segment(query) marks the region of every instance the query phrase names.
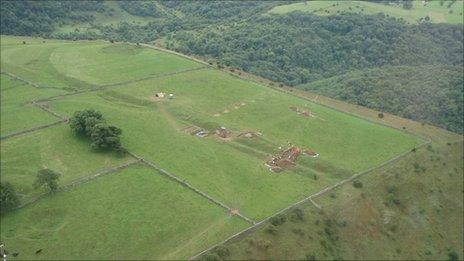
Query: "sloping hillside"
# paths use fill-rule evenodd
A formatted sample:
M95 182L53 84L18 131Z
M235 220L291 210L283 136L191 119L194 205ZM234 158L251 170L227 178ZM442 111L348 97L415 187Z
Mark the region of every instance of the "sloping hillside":
M463 133L463 70L461 66L398 66L396 67L385 67L353 72L299 86L298 88L315 92L326 96L382 111L434 125L459 133Z

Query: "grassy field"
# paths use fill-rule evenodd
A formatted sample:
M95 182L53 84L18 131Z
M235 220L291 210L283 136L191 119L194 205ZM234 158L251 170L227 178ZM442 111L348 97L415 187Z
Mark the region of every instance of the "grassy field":
M9 182L13 185L24 200L43 192L43 190L34 190L32 186L36 176L37 171L43 168L48 168L56 171L62 174L60 181L60 185L65 185L75 180L95 173L100 170L120 165L132 159L130 157L120 156L110 153L97 153L92 151L89 146L89 142L85 140L76 138L70 131L68 126L64 125L54 127L25 135L14 137L1 142L1 176L2 182Z
M444 1L442 6L438 0L436 1L430 1L425 5L420 1L413 1L413 8L410 10L403 9L401 5L388 5L363 1L307 1L285 5L275 7L268 12L271 14L282 14L295 11L311 12L318 15L333 15L342 12L350 12L362 14L370 14L383 13L392 17L401 18L410 23L416 23L422 18L429 16L432 23L451 23L456 24L463 23L463 12L464 6L462 1L458 0L448 8L448 5L453 1Z
M38 89L18 80L13 79L6 75L2 74L0 77L0 95L1 109L0 136L1 136L18 131L31 128L40 125L51 123L57 120L57 118L45 112L40 109L28 103L33 99L38 98L42 98L50 96L57 95L64 93L63 91L54 89Z
M84 41L80 42L57 42L49 43L45 40L45 43L23 44L10 44L2 45L1 52L2 56L1 69L20 76L41 85L71 89L87 89L95 86L116 83L166 73L200 67L200 65L191 61L151 49L128 45ZM4 40L11 43L11 40Z
M77 110L92 108L101 111L108 121L122 129L122 143L125 148L177 176L194 187L254 220L258 221L303 198L356 173L378 165L422 143L416 136L344 113L234 76L218 70L202 68L202 64L170 54L138 46L97 42L64 42L2 37L2 65L2 69L33 82L58 89L28 87L32 92L11 92L9 101L43 98L41 90L52 90L51 96L70 90L84 90L92 86L101 87L106 84L121 83L106 88L53 99L42 104L68 118ZM72 190L58 193L2 217L2 239L11 251L20 250L25 253L21 258L146 258L175 259L188 257L244 228L245 224L239 219L231 219L223 210L191 191L161 177L155 171L147 178L147 169L130 167L121 173L114 173L91 181ZM62 173L61 185L128 161L130 157L120 157L115 154L96 153L89 148L88 142L75 137L65 124L1 141L1 179L11 182L25 200L39 194L30 187L39 168L47 167ZM263 162L291 144L306 149L313 149L321 155L315 159L301 155L295 166L280 173L270 172ZM201 139L184 131L185 127L196 127L213 133L219 126L224 126L234 134L225 140L213 135ZM293 106L312 112L313 117L304 117L291 110ZM174 99L156 99L154 94L159 92L174 93ZM255 138L236 137L245 130L257 133ZM41 211L45 212L45 220L38 222L30 217ZM11 91L19 87L11 80L3 90ZM43 255L35 255L36 248L44 248ZM83 216L85 221L77 224L75 216ZM173 207L176 197L186 200ZM47 223L50 217L63 223ZM166 231L158 232L164 223ZM11 118L4 128L10 128ZM2 101L2 112L7 109ZM33 115L25 112L25 118Z
M120 172L101 177L74 189L45 198L33 206L2 216L1 223L1 236L11 252L19 253L18 259L165 259L186 259L197 251L233 232L244 228L247 224L238 218L226 216L224 211L193 192L165 178L155 171L143 166L134 166ZM43 249L39 255L34 252L39 249Z
M374 124L289 96L237 79L215 70L203 70L183 73L181 78L176 75L140 82L123 87L94 94L86 94L64 98L48 103L52 109L65 115L84 108L95 108L103 112L110 120L123 129L123 141L129 150L155 162L203 190L259 220L303 197L352 174L378 164L419 144L420 140L392 129ZM295 145L316 150L321 155L317 160L302 162L306 166L303 170L295 169L284 175L272 175L263 164L266 158L280 147L286 147L288 141ZM212 132L221 125L237 133L249 131L261 132L268 145L265 149L257 144L261 139L251 140L245 143L240 139L226 142L210 137L201 139L183 132L182 128L194 125ZM309 107L317 117L309 119L298 115L288 108L293 105ZM154 102L150 98L157 91L173 92L176 99ZM388 136L389 143L381 143ZM318 175L320 179L314 180L314 175ZM272 196L273 202L266 200ZM256 150L262 152L256 156Z

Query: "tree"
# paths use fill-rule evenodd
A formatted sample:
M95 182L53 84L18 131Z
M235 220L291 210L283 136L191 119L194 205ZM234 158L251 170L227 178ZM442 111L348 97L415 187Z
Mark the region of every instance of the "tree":
M413 5L411 0L404 0L403 3L403 8L409 10L413 8Z
M92 132L92 130L95 125L104 121L104 119L101 113L95 110L91 109L85 109L87 110L80 111L76 111L72 117L71 118L69 123L72 130L75 134L80 135L90 136Z
M45 186L51 191L49 192L55 192L58 188L58 182L57 182L61 175L62 174L60 174L49 169L43 169L38 171L36 179L34 183L33 182L33 187L36 189L40 187Z
M0 183L0 213L4 213L14 208L19 205L20 202L18 197L14 189L10 183L6 182L4 183Z
M122 149L119 136L122 132L122 130L114 126L108 125L105 123L98 123L93 127L91 135L91 141L92 139L91 147L96 150L104 150L113 149L117 151L121 151Z

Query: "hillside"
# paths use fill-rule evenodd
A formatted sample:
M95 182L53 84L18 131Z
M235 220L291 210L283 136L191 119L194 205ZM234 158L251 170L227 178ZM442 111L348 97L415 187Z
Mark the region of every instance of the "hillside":
M366 15L380 13L397 18L403 19L409 23L415 24L426 20L435 23L441 23L462 24L464 7L462 0L454 1L447 0L427 1L410 1L412 6L404 8L404 3L409 1L397 1L394 0L390 1L305 1L284 5L280 5L272 9L267 13L274 14L284 14L295 11L309 12L318 15L331 15L345 12Z
M1 0L0 73L0 254L7 260L409 260L462 260L464 256L464 25L462 21L463 1L412 1L406 0L328 1L21 1Z
M455 143L435 143L398 162L394 165L359 178L356 183L349 183L340 189L324 195L314 200L314 204L309 202L281 216L285 221L281 224L277 222L264 225L252 233L220 246L201 258L208 260L216 259L223 260L352 260L462 260L464 254L463 239L463 207L462 196L463 154L462 141Z
M153 42L166 48L193 55L201 56L216 62L221 66L236 67L253 74L291 86L300 86L323 79L369 69L392 66L407 66L412 70L418 71L424 66L462 66L463 42L462 13L463 3L459 1L435 1L424 3L417 1L411 2L412 6L405 8L408 1L392 1L385 2L343 1L336 2L316 1L291 3L273 1L219 2L182 2L177 1L159 2L134 1L128 2L106 1L102 2L86 1L76 4L40 2L32 2L27 5L9 1L2 5L2 32L19 35L39 35L64 39L109 39L114 41ZM459 104L453 105L457 99L444 104L431 115L423 115L423 104L411 104L407 110L403 108L392 108L391 98L378 98L372 102L367 102L359 95L346 100L390 112L406 117L420 120L462 133ZM338 88L329 86L324 92L318 87L310 88L326 94L343 99L344 93L334 93ZM421 96L429 105L443 103L436 96ZM417 84L409 87L407 82L403 81L403 91L410 93L417 92ZM425 13L431 18L418 23L418 18L423 18ZM441 76L444 81L457 83L455 79L445 79ZM27 16L34 10L41 10L33 16ZM447 109L452 110L447 115L442 112ZM61 8L71 12L62 13ZM396 87L388 86L389 91ZM441 22L458 23L454 25ZM420 101L416 97L412 102Z
M463 119L463 71L461 66L452 67L448 66L398 66L396 67L385 67L352 72L339 76L317 81L297 87L305 90L309 90L320 94L359 105L390 113L422 122L435 125L455 132L462 133L464 124Z
M1 178L17 192L21 206L1 216L1 239L11 253L19 253L18 259L131 258L185 259L266 218L292 203L419 146L426 141L421 137L312 102L306 98L285 93L217 69L204 63L142 45L93 41L69 41L2 36L1 43ZM74 134L67 123L76 113L90 108L102 113L106 120L122 131L120 141L127 153L94 149L84 137ZM46 188L33 188L36 173L45 168L60 173L59 192L48 194ZM289 151L294 154L291 163L284 157ZM159 93L174 94L167 97ZM121 235L128 240L120 241Z

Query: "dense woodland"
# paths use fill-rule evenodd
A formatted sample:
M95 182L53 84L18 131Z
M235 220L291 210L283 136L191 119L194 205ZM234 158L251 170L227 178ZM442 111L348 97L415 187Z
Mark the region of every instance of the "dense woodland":
M415 25L408 24L401 20L382 15L363 15L348 13L340 13L329 16L317 16L309 13L295 12L283 15L266 15L267 10L283 3L275 1L166 1L159 2L143 1L117 1L119 7L130 15L155 19L145 24L138 24L125 21L116 24L104 25L99 24L96 15L100 13L112 14L113 8L100 1L2 1L1 16L1 34L28 35L72 39L103 39L119 41L144 42L156 41L171 49L212 59L222 66L235 67L287 85L314 91L333 97L413 119L419 120L462 133L463 59L463 25L435 24L424 21ZM56 32L61 25L88 22L88 29L69 32ZM406 9L411 8L410 1L395 0ZM393 1L375 0L387 4ZM437 92L441 95L429 95ZM402 75L397 73L404 69Z
M301 86L303 89L315 91L321 94L382 111L393 113L400 116L413 119L424 123L433 124L462 134L464 125L463 118L463 71L462 66L429 65L431 66L390 66L379 68L356 71L322 80Z

